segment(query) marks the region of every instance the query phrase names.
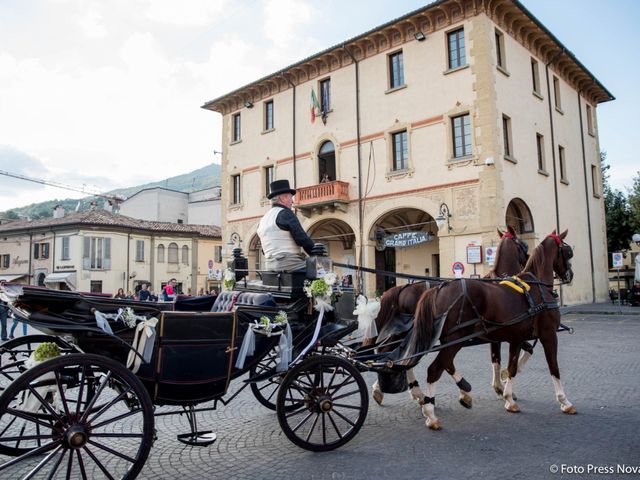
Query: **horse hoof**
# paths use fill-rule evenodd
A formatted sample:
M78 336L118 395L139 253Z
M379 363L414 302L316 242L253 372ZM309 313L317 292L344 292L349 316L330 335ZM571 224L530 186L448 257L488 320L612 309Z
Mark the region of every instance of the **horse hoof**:
M517 404L513 403L515 404L509 404L505 405L505 409L509 412L514 413L519 413L520 411L520 409Z
M440 430L443 428L442 427L439 422L440 421L432 421L428 419L427 419L425 423L428 428L432 430Z
M378 405L382 405L384 395L381 391L375 390L372 395L374 400Z
M459 403L464 407L468 409L471 409L472 407L472 398L470 397L462 397L460 398L459 399Z
M512 397L515 402L516 400L517 402L518 398L515 394L516 393L512 393Z
M562 407L562 409L563 413L573 415L577 414L577 410L576 409L573 405L569 407Z

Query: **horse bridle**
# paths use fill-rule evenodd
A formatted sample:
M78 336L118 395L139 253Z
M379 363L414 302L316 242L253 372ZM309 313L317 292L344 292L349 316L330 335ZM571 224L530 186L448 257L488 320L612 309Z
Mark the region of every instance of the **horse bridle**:
M508 238L514 241L518 249L519 257L519 262L523 267L527 262L529 257L528 250L528 244L517 237L508 232L503 233L503 238Z
M562 258L564 266L569 265L568 271L572 270L569 261L573 256L573 251L572 247L565 242L559 235L554 233L548 235L547 238L552 238L558 246L558 258ZM561 279L561 283L571 283L563 278L564 279Z

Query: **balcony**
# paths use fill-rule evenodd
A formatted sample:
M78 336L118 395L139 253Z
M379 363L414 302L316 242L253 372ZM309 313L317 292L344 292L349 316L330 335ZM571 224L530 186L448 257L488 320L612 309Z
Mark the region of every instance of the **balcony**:
M349 183L340 181L334 181L305 187L297 188L295 207L305 216L308 217L315 213L320 214L324 210L332 211L339 210L346 213L349 202Z

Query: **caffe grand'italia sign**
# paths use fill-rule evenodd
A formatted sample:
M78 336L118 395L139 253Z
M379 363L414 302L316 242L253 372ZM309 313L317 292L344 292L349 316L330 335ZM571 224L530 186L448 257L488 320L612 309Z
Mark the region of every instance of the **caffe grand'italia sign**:
M401 232L394 234L385 236L383 239L383 243L385 247L400 248L405 248L417 246L421 244L429 242L433 240L434 236L428 232Z

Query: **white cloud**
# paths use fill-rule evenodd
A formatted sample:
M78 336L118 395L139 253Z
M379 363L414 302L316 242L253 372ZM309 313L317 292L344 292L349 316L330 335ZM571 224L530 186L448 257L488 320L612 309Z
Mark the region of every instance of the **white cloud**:
M208 25L215 21L216 17L222 14L229 4L228 0L190 0L186 1L166 0L149 0L145 12L148 18L156 22L178 26L201 26Z
M276 48L290 48L297 43L300 39L296 34L299 29L303 28L311 21L315 11L310 2L301 0L266 0L264 4L265 15L263 25L263 31L266 38L272 42Z
M90 10L78 17L77 22L81 29L88 38L102 38L106 37L108 33L106 28L102 22L102 14L92 7Z

